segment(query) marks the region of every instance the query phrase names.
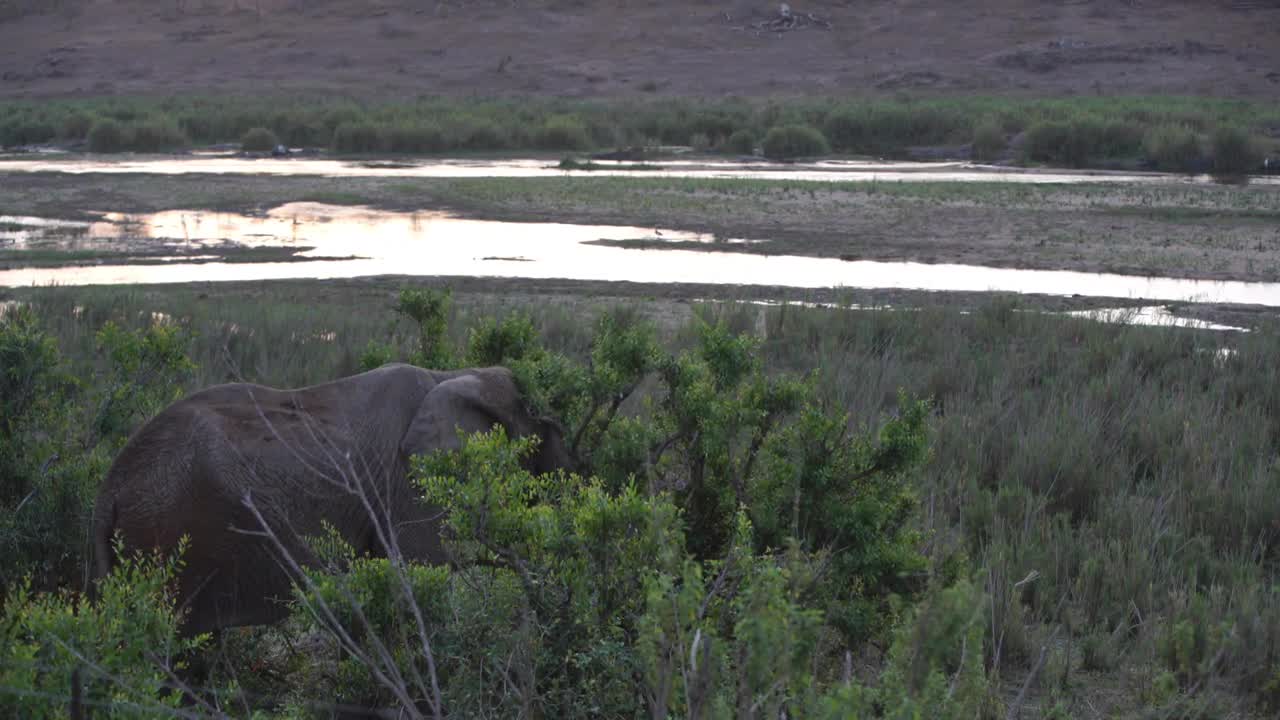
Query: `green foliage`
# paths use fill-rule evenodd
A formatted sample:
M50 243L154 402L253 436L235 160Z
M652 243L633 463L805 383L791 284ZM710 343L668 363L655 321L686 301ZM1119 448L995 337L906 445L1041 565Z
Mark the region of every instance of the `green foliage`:
M367 122L346 122L336 127L333 133L331 145L333 150L339 153L364 154L381 152L386 150L383 134L378 126Z
M437 126L428 124L395 125L387 130L383 142L387 151L395 153L418 154L438 153L449 149L448 141L443 131Z
M996 159L1005 149L1007 145L1004 129L996 118L985 118L974 126L972 138L972 155L975 160L982 161L990 161Z
M983 625L985 600L981 592L965 581L954 586L933 591L895 634L887 663L876 686L870 688L852 682L818 700L813 716L823 718L879 716L896 720L913 720L917 718L995 718L1004 716L994 698L983 664Z
M47 402L55 384L59 358L56 342L43 331L30 307L20 305L0 316L0 433L1 449L7 449L22 429L21 425L39 405Z
M85 140L93 126L94 120L92 116L86 113L76 111L68 114L63 118L59 126L58 134L60 138L72 140Z
M175 124L166 120L160 120L136 122L123 122L112 119L103 119L94 123L87 136L88 148L91 152L112 153L128 151L141 152L168 151L185 147L191 142L186 134Z
M139 423L180 397L182 376L194 369L194 365L184 354L190 340L180 326L155 323L144 330L127 332L109 321L98 332L96 337L99 350L110 359L110 372L103 380L103 399L99 407L95 424L100 436L124 436Z
M98 484L114 453L137 424L177 397L181 381L194 367L184 353L188 339L177 327L153 326L145 330L126 332L109 322L96 334L104 362L101 368L76 367L63 358L55 343L38 323L30 309L21 306L0 318L0 384L3 419L0 423L0 508L0 548L9 560L0 566L0 587L10 588L27 575L38 590L66 584L83 577L90 510Z
M765 136L762 146L764 156L771 159L786 159L825 155L830 153L830 147L820 131L810 126L802 125L788 125L771 128Z
M1214 172L1221 174L1245 174L1258 171L1262 161L1262 154L1258 146L1246 131L1236 126L1224 125L1215 129L1211 137L1211 148Z
M112 153L125 151L128 147L129 141L122 126L118 122L111 120L100 120L93 125L87 136L88 148L91 152L104 153Z
M602 145L691 144L695 137L712 148L724 149L733 133L748 131L758 139L771 127L802 124L820 128L837 152L895 156L911 145L961 144L973 140L975 128L994 122L1011 135L1048 122L1079 129L1070 145L1083 145L1086 163L1133 159L1141 150L1144 137L1153 128L1168 124L1187 126L1199 132L1230 123L1257 134L1280 121L1272 105L1264 102L1183 97L1117 97L1038 99L951 97L929 100L820 98L758 101L666 99L659 102L514 98L510 99L425 97L387 101L358 101L330 96L115 98L8 102L0 110L0 145L27 144L86 137L95 122L117 122L125 135L116 151L129 148L135 127L172 127L196 143L236 142L255 126L268 129L289 146L329 146L340 152L427 153L541 148L578 149ZM1068 155L1050 150L1045 158Z
M590 147L592 143L587 129L580 119L574 116L557 115L547 118L537 133L535 142L539 149L552 150L582 150Z
M1159 170L1172 172L1193 170L1202 158L1198 136L1192 128L1179 125L1163 125L1148 130L1143 143L1144 156Z
M500 321L494 318L484 318L470 329L466 364L475 367L506 365L525 360L537 360L543 353L537 331L529 317L522 314L514 314Z
M752 131L746 128L737 130L730 134L720 149L724 152L739 155L754 155L756 146L756 137Z
M648 672L656 657L687 662L694 637L711 635L713 691L704 707L734 710L736 601L761 566L786 571L784 600L801 612L822 611L812 696L788 696L788 716L884 717L881 693L887 679L878 653L852 644L854 679L845 686L838 608L877 613L890 648L907 626L955 699L973 665L954 660L979 646L1006 702L1016 692L1055 627L1062 624L1025 712L1080 711L1080 693L1109 715L1220 717L1248 710L1267 718L1280 707L1280 600L1276 595L1280 474L1274 464L1280 397L1257 378L1269 377L1278 345L1274 328L1227 336L1032 315L1001 301L967 315L936 306L909 313L784 307L766 311L768 337L748 354L767 379L818 368L817 397L781 419L757 453L743 509L728 489L719 553L691 554L703 531L688 520L688 458L673 447L656 452L674 428L663 371L683 357L690 395L708 394L728 405L744 401L734 389L717 398L711 365L727 376L743 365L733 343L718 339L704 356L701 328L663 342L643 380L610 423L602 423L606 402L581 444L604 497L665 495L686 530L662 572L670 582L651 607L706 608L702 621L663 621L606 637L556 630L564 645L548 646L543 614L531 625L519 572L483 563L453 568L427 614L444 607L450 618L431 637L450 704L490 715L518 715L525 697L597 715L648 714L650 688L669 678L671 714L688 714L682 675ZM922 501L901 536L930 560L931 587L969 576L961 559L970 557L986 592L980 641L952 632L958 625L905 598L859 598L833 569L837 556L818 540L859 526L834 523L839 514L801 496L802 537L790 538L795 481L770 471L774 451L786 462L809 463L823 452L822 431L847 413L857 421L830 467L863 471L887 442L861 425L892 409L898 387L935 401L930 427L930 463L903 475L901 488ZM386 326L368 321L366 295L327 287L328 304L293 289L263 300L204 290L166 291L164 307L197 332L191 353L201 361L195 384L224 380L223 344L254 379L280 385L311 383L349 371L365 341ZM92 493L110 455L97 450L81 463L80 449L97 407L91 390L110 358L92 355L92 333L110 316L124 327L154 308L154 295L112 288L45 289L25 296L66 353L28 418L41 418L45 407L76 407L40 434L21 429L28 478L57 450L48 472ZM525 390L577 429L589 409L594 370L588 320L600 308L578 303L573 309L528 307L547 347L515 362ZM365 697L382 706L395 704L367 671L313 648L310 638L292 661L303 687L294 697ZM83 521L50 512L37 540L5 545L6 567L51 567L58 547L79 558ZM733 327L751 327L760 309L726 304L698 310ZM454 316L469 319L510 306L508 299L461 295ZM349 343L288 344L284 339L322 329L333 329ZM78 584L83 571L73 563L32 585ZM922 581L918 564L884 575L914 593ZM809 473L806 483L840 504L842 483ZM642 654L643 627L666 628L651 647L669 650ZM771 439L793 425L811 448ZM22 520L50 493L43 489L12 517ZM739 434L732 445L737 468L751 437ZM920 717L972 717L972 712L923 710ZM953 639L930 650L932 626ZM632 327L634 314L613 316L617 332ZM688 396L678 407L710 407L706 400ZM741 517L751 529L749 541L738 541ZM740 388L752 385L752 363L747 363ZM530 507L558 503L551 491ZM824 535L808 530L816 522L829 523Z
M448 318L452 297L450 291L418 290L407 289L401 291L395 310L415 323L419 330L418 348L411 358L410 362L421 367L437 369L449 369L457 363L448 341Z
M166 120L140 121L128 129L126 137L128 137L128 149L137 152L152 152L176 150L187 147L190 143L189 137L175 124Z
M962 142L968 138L973 120L952 109L939 104L885 103L864 103L837 107L826 115L823 124L824 134L838 152L891 155L899 153L907 146Z
M281 142L274 132L269 129L261 127L255 127L247 131L240 139L241 149L246 152L270 152Z
M379 342L371 339L362 352L358 362L358 369L362 372L372 370L395 361L396 357L396 349L389 344Z
M171 589L180 570L181 545L174 558L123 556L113 572L98 583L95 602L68 592L33 594L26 584L14 589L5 602L0 634L0 712L9 717L38 718L67 718L72 682L78 682L84 707L116 716L170 718L182 707L183 695L174 681L190 654L206 645L207 637L183 638L179 634L180 615Z
M1100 158L1129 158L1142 151L1143 131L1139 125L1120 122L1103 122L1087 119L1067 122L1055 121L1036 123L1028 128L1022 152L1026 159L1035 162L1045 162L1074 167L1083 167Z

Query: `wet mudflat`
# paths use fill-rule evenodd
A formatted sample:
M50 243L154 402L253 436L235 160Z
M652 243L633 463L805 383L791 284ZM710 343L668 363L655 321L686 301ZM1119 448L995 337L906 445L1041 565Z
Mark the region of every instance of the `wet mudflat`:
M91 174L37 173L0 177L5 186L3 214L93 222L102 219L90 210L142 215L182 209L260 215L276 207L302 201L400 211L445 211L467 219L639 227L643 233L616 240L632 247L721 251L717 244L654 239L654 228L676 228L722 239L752 240L733 248L736 253L872 261L894 261L1238 281L1280 282L1280 187L1262 185L1044 184L933 182L817 182L717 179L609 177L491 178L329 178L312 176Z
M103 213L98 220L73 226L75 242L142 243L177 248L196 257L207 256L209 247L229 243L242 248L293 248L297 262L182 262L182 255L163 265L136 265L125 262L83 266L16 268L0 272L2 286L128 284L315 278L326 279L389 275L498 277L612 282L782 286L796 288L863 288L925 290L939 292L996 292L1110 298L1280 306L1280 284L1185 279L908 262L847 261L839 259L740 252L736 239L663 228L474 220L435 212L402 212L298 202L255 215L175 210L152 214ZM39 225L28 219L10 217L10 226ZM661 243L678 243L681 249L661 249ZM682 249L696 243L712 250ZM643 248L624 246L642 240Z

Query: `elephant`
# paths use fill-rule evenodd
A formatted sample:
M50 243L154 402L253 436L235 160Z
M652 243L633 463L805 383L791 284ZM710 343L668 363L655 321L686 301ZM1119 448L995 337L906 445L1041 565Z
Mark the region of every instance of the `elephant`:
M448 561L441 537L442 511L421 501L408 478L410 456L427 451L460 447L459 431L486 431L499 424L513 437L538 436L539 443L524 465L534 473L574 468L561 428L554 421L533 416L526 408L510 371L501 367L438 371L392 363L369 372L299 389L281 390L248 383L219 384L188 396L167 407L135 432L115 459L101 485L93 510L95 573L99 577L111 572L118 535L125 549L175 550L184 535L189 539L178 581L178 603L187 610L183 631L194 634L237 626L269 624L285 617L296 568L282 562L288 554L301 567L315 567L318 561L304 538L323 534L327 522L358 552L382 556L393 541L403 556L436 565ZM273 529L275 540L263 533L264 525Z

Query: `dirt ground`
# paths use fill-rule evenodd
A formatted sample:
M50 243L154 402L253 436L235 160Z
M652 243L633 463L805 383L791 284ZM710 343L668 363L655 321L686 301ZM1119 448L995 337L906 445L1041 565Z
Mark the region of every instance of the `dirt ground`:
M779 33L754 30L751 24L777 16L778 3L761 0L628 1L538 0L1 0L0 5L0 98L166 93L317 91L371 96L532 94L571 97L654 96L773 96L865 93L1035 95L1166 93L1280 98L1280 3L1276 0L966 0L796 0L792 10L830 23Z

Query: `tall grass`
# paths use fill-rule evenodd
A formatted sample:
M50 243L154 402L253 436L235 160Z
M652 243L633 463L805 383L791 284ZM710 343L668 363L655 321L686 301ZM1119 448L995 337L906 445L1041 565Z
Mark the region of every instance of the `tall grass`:
M96 122L111 121L138 140L126 149L153 150L172 148L171 136L153 147L144 146L148 128L174 128L195 143L237 142L250 128L265 127L290 146L326 146L340 152L442 153L511 150L578 150L640 144L693 144L694 138L712 148L722 146L733 133L745 130L759 138L775 127L806 124L822 130L836 153L899 156L912 145L963 144L972 141L976 125L999 127L1008 137L1028 133L1027 160L1081 165L1131 159L1142 154L1144 137L1152 128L1178 124L1204 136L1222 126L1237 126L1256 135L1280 123L1280 112L1273 103L1178 97L1027 99L974 97L919 100L829 98L750 101L671 99L651 101L586 101L542 98L474 99L421 98L396 102L291 96L274 98L210 97L128 98L0 102L0 145L84 140ZM363 134L353 139L352 128L360 128Z
M1086 674L1074 691L1087 693L1099 682L1114 689L1102 698L1114 710L1182 707L1196 701L1226 713L1245 697L1258 708L1280 703L1280 475L1280 385L1270 381L1280 345L1280 328L1236 336L1111 325L1023 312L1010 302L996 301L971 316L944 309L862 311L717 305L698 310L741 330L764 333L767 363L774 371L819 371L825 394L861 423L895 406L899 388L935 398L934 457L918 480L922 541L936 563L964 566L994 598L987 630L995 654L987 661L1008 677L1020 679L1044 652L1051 655L1047 673ZM240 291L84 289L43 291L30 296L66 352L92 353L92 331L108 320L141 325L162 311L195 331L196 386L239 378L294 387L354 372L368 341L392 338L407 353L412 343L411 329L395 325L392 291L355 284ZM459 294L450 326L458 342L476 316L528 310L551 347L577 356L587 352L589 320L604 304L588 298L537 305L526 298ZM669 344L689 342L671 305L632 303L633 310L663 320Z

